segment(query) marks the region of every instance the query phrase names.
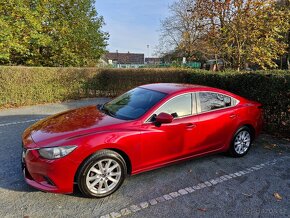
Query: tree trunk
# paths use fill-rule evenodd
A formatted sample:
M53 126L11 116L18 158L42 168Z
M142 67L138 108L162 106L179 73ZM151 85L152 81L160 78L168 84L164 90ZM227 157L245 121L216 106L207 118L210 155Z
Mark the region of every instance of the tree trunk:
M238 47L238 51L237 64L237 71L240 71L241 65L241 59L240 50Z
M218 61L218 57L216 53L215 55L215 66L216 66L214 71L219 71Z
M288 52L286 56L286 59L287 69L290 70L290 29L288 32Z

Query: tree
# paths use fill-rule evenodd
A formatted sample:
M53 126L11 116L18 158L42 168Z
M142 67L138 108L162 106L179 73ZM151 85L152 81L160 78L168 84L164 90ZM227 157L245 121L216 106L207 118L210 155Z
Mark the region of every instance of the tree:
M260 0L253 0L251 1L234 1L229 6L230 9L234 16L226 22L222 28L221 26L222 46L223 52L232 62L234 67L239 70L243 66L248 63L259 65L262 69L273 68L277 67L275 60L285 53L286 49L286 45L282 39L283 35L288 29L287 23L289 18L289 14L282 10L275 10L275 2L270 0L258 1Z
M98 16L97 12L93 6L94 0L8 0L4 0L0 6L0 22L2 29L0 36L0 64L26 65L41 66L82 66L95 65L100 57L104 52L107 44L108 34L101 31L101 29L104 23L103 18Z
M195 3L195 0L180 0L180 1L173 3L169 8L172 14L161 22L161 31L159 47L159 53L163 54L172 53L179 54L179 56L184 57L188 59L194 58L198 51L197 47L200 43L199 40L200 36L201 24L199 23L198 14L191 10L192 5Z
M184 12L184 9L189 7L191 12L190 21L195 28L189 29L190 35L194 35L195 43L188 41L184 49L191 49L191 51L199 51L205 56L216 59L221 58L230 66L239 70L247 64L253 64L258 65L264 69L277 67L275 60L286 52L287 45L283 37L289 29L289 10L276 6L277 2L273 0L194 0L190 1L190 6L184 4L184 0L180 0L170 7L176 9L181 8ZM185 26L180 24L177 26L172 22L168 22L162 25L162 30L169 36L174 35L172 30L184 32L180 27ZM175 40L177 45L180 45L188 38L187 35L181 35ZM179 19L180 23L190 22ZM180 49L180 46L178 46L174 49ZM175 9L174 14L177 14Z
M286 32L284 36L284 40L288 47L287 49L286 58L286 64L289 71L290 69L290 19L288 19L288 28L289 26L288 32ZM290 11L290 0L280 0L278 1L277 2L277 6L279 9L280 10L285 10L287 14L287 11L289 15Z
M184 54L187 58L200 59L198 60L209 59L221 55L220 50L219 35L223 22L223 16L225 16L223 11L217 11L226 8L218 8L219 5L211 0L206 0L202 1L196 0L179 0L170 6L170 10L172 15L163 20L161 24L161 33L159 49L165 53L171 50L176 50ZM220 22L215 18L220 18Z

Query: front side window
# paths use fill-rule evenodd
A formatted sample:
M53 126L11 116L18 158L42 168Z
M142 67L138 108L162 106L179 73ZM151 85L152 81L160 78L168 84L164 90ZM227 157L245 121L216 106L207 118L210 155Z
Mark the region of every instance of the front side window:
M192 99L191 94L185 94L173 98L167 102L162 106L158 109L156 110L154 114L157 115L163 112L170 114L174 117L180 117L187 116L192 114Z
M209 111L223 108L231 106L234 106L236 100L231 98L231 97L221 94L212 92L200 92L199 94L200 104L200 108L201 112L205 112Z

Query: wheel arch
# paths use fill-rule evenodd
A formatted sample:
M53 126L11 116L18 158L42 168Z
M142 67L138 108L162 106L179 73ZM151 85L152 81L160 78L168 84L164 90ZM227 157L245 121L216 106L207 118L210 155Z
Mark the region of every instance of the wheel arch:
M131 161L128 155L123 151L117 148L103 148L89 154L87 157L82 160L77 169L74 176L74 184L77 183L77 178L80 170L83 163L94 154L100 151L105 150L110 150L115 152L119 154L124 160L126 164L127 170L127 175L131 175L132 170L132 166Z
M255 138L255 130L254 126L249 123L242 123L236 130L232 138L227 151L227 154L233 157L241 157L245 155L248 151L252 143ZM241 131L246 130L244 129L249 129L247 130L250 134L251 140L250 144L247 149L244 153L239 154L235 151L234 150L234 141L237 134Z
M117 152L125 161L127 168L127 175L131 175L132 169L131 161L128 155L123 151L119 149L115 148L107 148L107 150L111 150Z
M256 131L253 125L248 122L247 122L241 125L240 126L237 130L237 132L240 128L244 127L248 127L249 128L251 132L251 136L252 136L254 140L256 136Z
M251 136L252 136L254 141L256 134L256 132L254 127L251 123L250 125L250 122L245 122L241 123L238 125L237 126L232 133L231 137L230 135L229 138L226 145L227 145L226 148L227 151L230 147L230 143L231 144L235 135L239 130L240 129L244 127L248 127L249 128L251 132Z

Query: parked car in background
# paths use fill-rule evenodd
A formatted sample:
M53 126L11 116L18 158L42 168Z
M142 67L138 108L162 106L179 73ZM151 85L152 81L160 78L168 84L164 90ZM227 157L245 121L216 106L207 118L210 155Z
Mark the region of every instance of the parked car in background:
M25 130L23 137L23 148L22 163L25 179L28 184L43 191L59 193L73 193L75 183L86 197L104 197L110 195L118 189L127 175L132 175L157 168L180 161L200 156L221 152L226 152L235 157L242 157L248 152L255 137L259 134L262 124L262 113L261 104L220 89L196 85L159 83L146 85L135 88L103 105L85 107L68 111L51 116L40 121Z

